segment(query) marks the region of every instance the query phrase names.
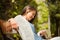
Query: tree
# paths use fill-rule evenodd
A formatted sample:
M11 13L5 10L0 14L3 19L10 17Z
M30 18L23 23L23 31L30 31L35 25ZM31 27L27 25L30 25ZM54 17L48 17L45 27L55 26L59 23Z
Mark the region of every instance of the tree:
M60 23L60 15L59 17L60 13L59 10L60 12L60 1L58 0L48 0L48 3L50 12L50 16L51 20L50 18L51 22L51 30L52 36L58 36L59 34L59 30L58 30L60 27L59 28L60 24L59 21Z

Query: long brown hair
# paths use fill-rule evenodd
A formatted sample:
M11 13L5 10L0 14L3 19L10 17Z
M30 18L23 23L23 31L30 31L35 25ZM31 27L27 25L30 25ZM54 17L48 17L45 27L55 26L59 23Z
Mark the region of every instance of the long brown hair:
M34 17L31 21L28 21L32 23L33 21L37 16L37 10L34 6L28 5L24 7L22 11L22 14L20 15L24 15L25 14L27 10L32 11L36 11L36 13Z
M30 5L28 5L24 7L22 11L22 14L20 15L24 15L26 11L27 10L34 11L32 10L36 11L36 15L37 13L37 11L35 7Z

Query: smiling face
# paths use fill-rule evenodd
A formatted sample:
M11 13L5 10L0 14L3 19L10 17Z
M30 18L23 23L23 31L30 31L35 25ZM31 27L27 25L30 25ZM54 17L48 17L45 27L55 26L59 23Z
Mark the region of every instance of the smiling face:
M25 15L27 20L30 21L35 17L36 13L36 11L34 10L30 11L26 11L26 14Z
M26 20L30 21L34 18L37 13L37 10L32 6L28 5L24 7L22 11L22 14L20 15L24 15L23 16Z

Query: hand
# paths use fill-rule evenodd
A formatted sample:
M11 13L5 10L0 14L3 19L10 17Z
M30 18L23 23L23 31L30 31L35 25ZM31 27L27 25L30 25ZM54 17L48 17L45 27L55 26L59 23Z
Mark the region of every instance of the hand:
M13 29L17 29L18 27L18 26L14 19L12 18L8 20L10 22L11 26Z
M42 30L38 32L37 35L42 37L44 39L48 38L47 37L47 30Z
M45 36L47 34L46 30L42 30L37 33L39 37L40 36Z

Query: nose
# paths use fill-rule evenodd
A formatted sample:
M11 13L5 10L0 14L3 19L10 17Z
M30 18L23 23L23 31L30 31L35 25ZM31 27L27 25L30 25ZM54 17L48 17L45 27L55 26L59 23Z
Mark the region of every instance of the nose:
M34 18L34 16L31 17Z

